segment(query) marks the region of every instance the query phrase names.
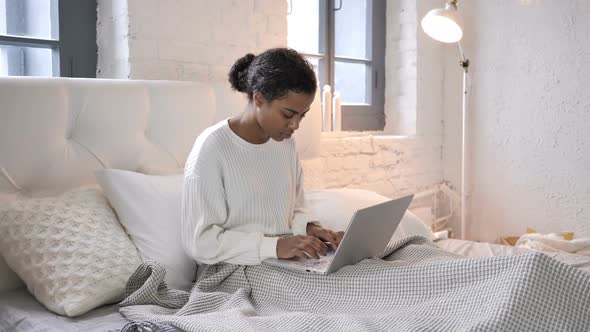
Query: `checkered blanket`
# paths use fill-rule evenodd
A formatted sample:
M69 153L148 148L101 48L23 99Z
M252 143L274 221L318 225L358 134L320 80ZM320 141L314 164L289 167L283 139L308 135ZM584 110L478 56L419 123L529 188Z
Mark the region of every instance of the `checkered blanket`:
M390 244L377 258L367 259L355 265L345 267L327 276L296 272L264 265L242 266L219 264L208 267L190 293L167 288L163 282L165 270L156 262L145 262L128 281L127 297L120 305L120 312L132 321L123 331L170 331L179 329L189 331L477 331L590 331L590 275L539 253L502 257L460 258L444 251L428 240L418 237L409 237Z

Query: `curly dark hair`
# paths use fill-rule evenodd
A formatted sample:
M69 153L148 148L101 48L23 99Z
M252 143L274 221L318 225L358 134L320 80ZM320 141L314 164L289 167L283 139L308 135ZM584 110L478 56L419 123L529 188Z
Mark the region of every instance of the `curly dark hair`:
M300 93L315 94L317 86L317 80L312 66L303 56L293 49L287 48L272 48L256 56L250 52L236 61L229 72L228 79L231 85L232 89L247 94L250 102L255 92L260 92L265 99L270 102L274 100L286 96L289 91Z

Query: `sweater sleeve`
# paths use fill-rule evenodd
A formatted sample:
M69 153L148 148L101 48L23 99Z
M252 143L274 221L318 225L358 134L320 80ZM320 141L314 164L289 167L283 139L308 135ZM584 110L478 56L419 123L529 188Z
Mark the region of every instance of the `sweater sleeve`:
M193 170L185 175L183 187L181 220L182 242L186 252L194 259L200 263L211 264L222 262L245 265L251 265L258 264L266 258L276 257L276 248L278 237L266 237L262 232L244 232L228 230L223 227L227 217L227 206L221 168L214 158L201 155L196 158L190 166Z
M315 218L305 206L305 201L303 183L303 172L300 163L299 159L297 157L296 166L296 172L297 176L296 185L296 197L293 218L291 221L291 230L294 235L307 235L307 224L309 223L320 224L317 218Z

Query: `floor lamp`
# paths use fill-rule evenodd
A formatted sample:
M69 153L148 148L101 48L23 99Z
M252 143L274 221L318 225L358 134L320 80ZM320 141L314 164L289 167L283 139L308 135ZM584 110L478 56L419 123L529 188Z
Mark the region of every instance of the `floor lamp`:
M463 35L463 22L457 10L457 0L451 0L446 3L444 8L433 9L427 13L421 21L421 25L424 32L434 39L446 43L457 43L461 56L460 65L463 71L462 115L462 129L461 180L461 238L466 239L467 198L469 197L467 179L466 157L467 115L466 111L467 83L467 77L469 65L469 60L465 58L460 41Z

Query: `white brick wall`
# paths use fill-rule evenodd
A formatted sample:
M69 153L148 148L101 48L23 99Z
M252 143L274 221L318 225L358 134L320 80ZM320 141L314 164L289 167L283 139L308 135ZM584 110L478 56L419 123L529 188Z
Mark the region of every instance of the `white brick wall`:
M441 148L440 144L429 145L422 140L392 136L362 136L346 138L324 138L322 142L322 149L321 158L303 161L306 189L337 188L343 187L373 190L385 196L395 197L424 190L442 181L442 170L440 166L440 160Z
M417 113L420 84L431 84L428 80L421 79L416 52L417 37L416 32L418 10L413 0L387 2L386 89L386 127L390 133L419 134L410 138L395 136L372 137L367 135L345 138L327 134L322 141L322 158L303 161L307 189L345 187L370 189L391 197L422 190L442 181L440 111L435 106L438 96L421 108L422 115ZM109 31L109 25L121 26L128 19L128 61L129 79L159 79L225 82L230 67L236 59L248 52L258 53L268 48L287 45L286 1L272 0L223 0L215 1L175 0L127 0L128 14L109 17L100 17L99 30ZM99 52L109 56L109 35L99 31ZM103 70L98 76L125 78L124 71ZM114 0L99 0L99 8ZM117 67L103 60L102 67L107 68Z
M97 73L97 78L129 78L129 47L128 24L127 5L125 1L113 0L99 0L97 11L97 44L98 48Z
M232 0L217 1L199 0L99 0L99 9L113 7L113 3L126 7L126 15L99 15L99 30L103 31L99 38L100 52L109 57L109 45L114 28L126 24L127 50L128 75L123 71L108 70L116 64L101 62L99 77L110 77L142 79L191 80L209 82L225 82L230 67L238 58L249 52L258 53L271 47L286 46L287 34L286 14L287 6L286 1ZM117 43L115 47L120 48Z
M385 116L386 122L385 131L399 134L412 135L416 134L416 110L417 72L416 57L417 53L416 34L417 30L416 17L416 4L414 0L387 1L386 32L386 55Z

